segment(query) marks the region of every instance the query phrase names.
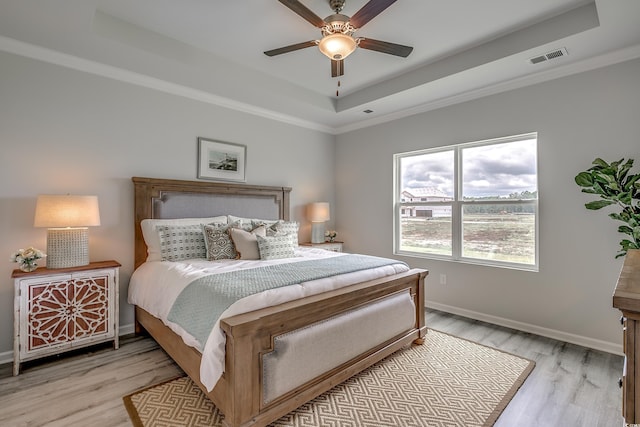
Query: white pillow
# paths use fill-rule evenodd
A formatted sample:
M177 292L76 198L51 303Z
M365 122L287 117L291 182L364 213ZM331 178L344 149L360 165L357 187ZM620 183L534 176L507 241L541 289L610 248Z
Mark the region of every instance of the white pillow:
M266 236L266 230L265 226L259 226L249 232L240 228L233 228L229 229L229 233L235 247L237 254L237 259L250 260L260 260L260 254L256 236Z
M147 246L147 261L161 261L161 247L160 238L155 226L160 225L197 225L210 223L227 224L227 216L216 216L218 217L198 218L162 219L145 219L141 221L141 227L144 240Z

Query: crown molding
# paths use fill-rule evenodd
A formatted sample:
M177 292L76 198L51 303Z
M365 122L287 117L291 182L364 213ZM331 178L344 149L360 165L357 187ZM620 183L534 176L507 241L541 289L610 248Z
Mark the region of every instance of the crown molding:
M348 125L342 126L334 129L335 134L340 134L376 125L454 105L496 94L533 85L584 72L635 59L640 58L640 44L638 44L584 60L550 69L470 91L461 94L432 101L399 111Z
M623 62L640 57L640 44L618 50L594 57L474 90L461 94L432 101L399 111L374 118L360 121L345 126L333 127L306 120L216 95L212 93L173 83L146 75L75 56L0 35L0 50L6 52L33 59L151 89L272 120L329 134L336 135L380 124L500 93Z
M0 50L6 52L76 70L155 90L218 106L300 127L331 134L335 132L333 128L313 122L234 100L207 92L135 72L97 62L36 45L3 36L0 36Z

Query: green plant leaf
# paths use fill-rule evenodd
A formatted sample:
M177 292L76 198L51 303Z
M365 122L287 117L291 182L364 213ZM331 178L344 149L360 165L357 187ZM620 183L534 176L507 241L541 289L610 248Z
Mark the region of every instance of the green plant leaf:
M621 192L617 197L620 202L626 205L630 205L632 202L632 196L630 192Z
M630 248L634 249L635 244L634 243L627 239L623 239L620 243L624 250L626 250Z
M587 172L580 172L577 176L576 174L575 180L576 184L580 186L581 187L591 187L593 184L593 180L591 174Z
M632 237L633 235L633 230L631 227L624 225L618 227L618 232L631 235Z
M597 191L592 188L583 188L580 190L584 193L597 194L600 194Z
M625 179L628 173L633 165L633 159L628 159L630 160L627 160L625 164L624 164L620 167L617 176L617 180L622 183Z
M604 207L614 204L615 202L610 201L606 200L596 200L598 201L593 201L585 204L585 208L592 210L598 210Z
M604 187L598 182L595 182L594 180L593 188L596 193L604 196L608 196L608 195Z
M633 190L634 186L638 185L638 181L640 178L640 174L636 175L630 176L624 181L623 187L625 191L629 191Z
M591 163L597 166L606 167L604 168L609 167L609 164L600 158L597 158Z

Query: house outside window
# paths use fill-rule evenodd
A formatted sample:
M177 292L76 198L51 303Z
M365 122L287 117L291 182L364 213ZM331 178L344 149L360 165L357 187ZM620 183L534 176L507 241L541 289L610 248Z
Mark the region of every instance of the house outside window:
M538 271L538 199L537 176L537 133L520 135L398 154L394 155L394 254L457 261Z

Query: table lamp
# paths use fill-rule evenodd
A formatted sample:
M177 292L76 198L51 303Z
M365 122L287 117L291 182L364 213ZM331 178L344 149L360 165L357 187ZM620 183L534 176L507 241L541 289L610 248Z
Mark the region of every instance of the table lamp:
M323 243L325 240L325 222L330 219L330 205L326 202L316 202L309 204L307 212L307 217L312 223L312 230L311 243Z
M89 265L88 226L100 226L100 220L97 196L59 195L38 195L34 223L34 227L47 227L47 268L54 269Z

